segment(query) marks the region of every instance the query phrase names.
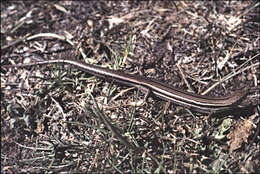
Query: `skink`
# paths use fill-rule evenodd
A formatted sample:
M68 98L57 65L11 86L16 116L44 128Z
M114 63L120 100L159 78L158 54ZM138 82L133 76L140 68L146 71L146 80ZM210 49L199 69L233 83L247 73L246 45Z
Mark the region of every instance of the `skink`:
M52 59L54 60L49 60L31 63L27 64L11 65L6 65L2 67L27 67L39 65L54 64L66 64L71 65L83 71L93 75L107 79L113 80L128 86L133 86L138 88L148 96L148 94L152 93L160 98L164 99L198 112L214 114L214 113L226 111L238 106L239 102L243 98L247 95L248 91L247 89L243 89L235 92L233 94L220 97L213 97L205 96L187 92L176 88L174 88L167 84L161 82L157 80L137 75L128 74L122 71L108 69L93 65L73 60L65 59Z

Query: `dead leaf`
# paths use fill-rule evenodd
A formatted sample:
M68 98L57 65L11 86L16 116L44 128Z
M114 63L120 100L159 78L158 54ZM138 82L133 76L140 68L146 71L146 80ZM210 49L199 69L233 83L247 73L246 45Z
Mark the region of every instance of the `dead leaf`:
M36 127L35 132L39 134L43 133L44 129L45 129L45 127L42 121L38 121L37 124L37 129Z
M235 128L231 131L230 132L227 136L228 139L231 139L228 142L228 144L230 148L230 152L232 152L232 151L240 148L243 142L247 143L247 140L251 133L253 126L252 120L257 116L255 114L248 119L243 121L235 126Z

